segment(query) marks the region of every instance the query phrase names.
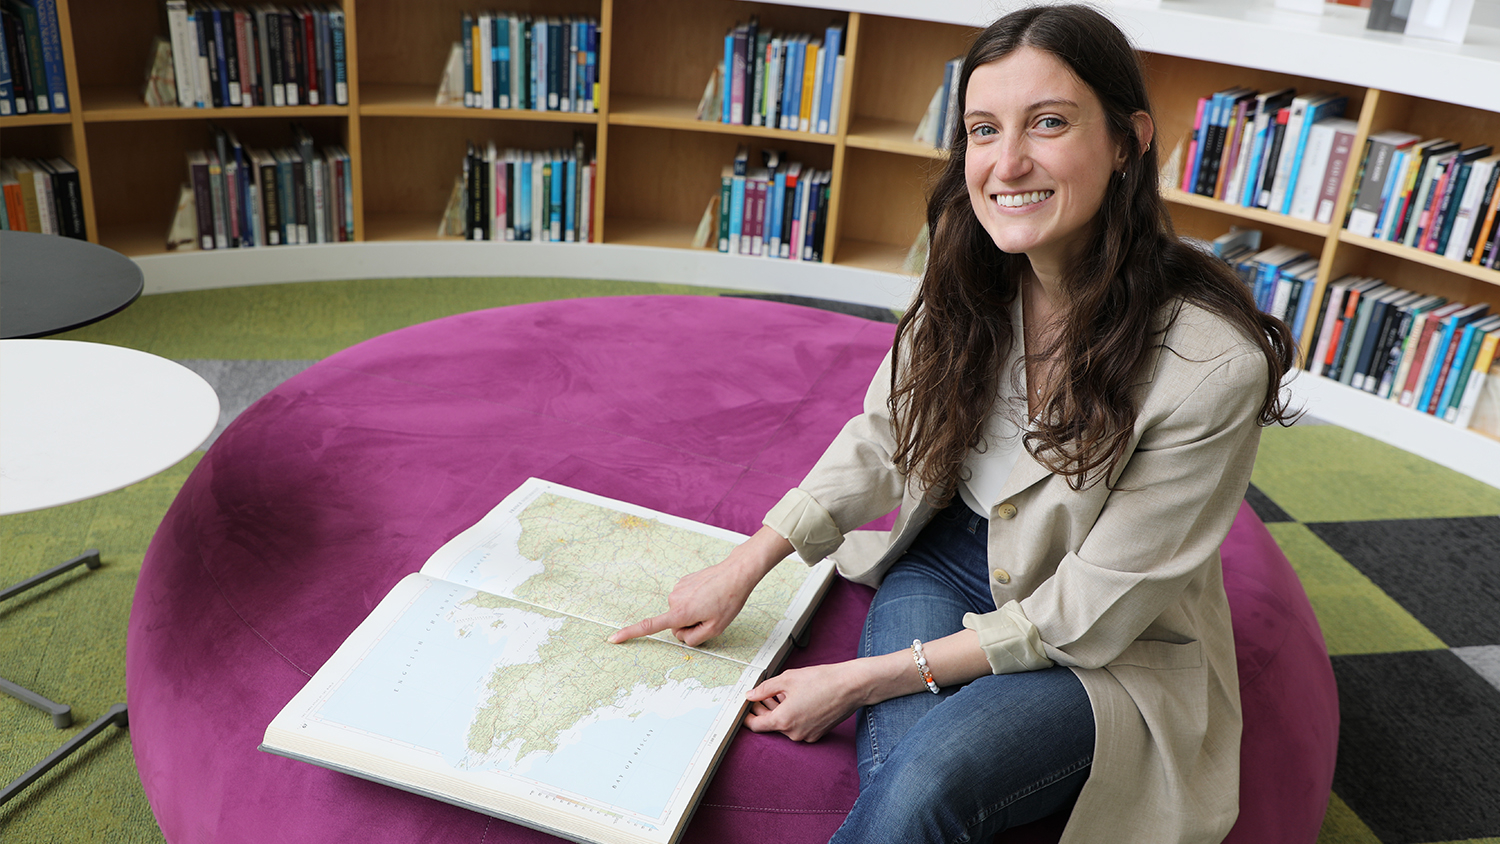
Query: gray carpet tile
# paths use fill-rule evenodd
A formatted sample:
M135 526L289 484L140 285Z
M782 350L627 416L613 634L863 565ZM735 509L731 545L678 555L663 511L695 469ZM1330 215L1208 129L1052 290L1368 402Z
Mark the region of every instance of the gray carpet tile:
M1338 687L1341 721L1334 791L1384 844L1421 844L1500 838L1500 702L1500 690L1486 682L1450 650L1335 656L1332 661Z
M176 361L204 378L214 388L220 400L220 417L216 428L199 450L206 450L235 418L253 403L286 380L315 364L315 360L243 360L188 359Z
M735 293L721 295L738 298L751 298L821 309L859 317L874 321L894 324L898 321L895 313L889 309L854 303L783 294Z
M1480 675L1498 689L1500 689L1500 645L1490 645L1453 648L1454 653Z

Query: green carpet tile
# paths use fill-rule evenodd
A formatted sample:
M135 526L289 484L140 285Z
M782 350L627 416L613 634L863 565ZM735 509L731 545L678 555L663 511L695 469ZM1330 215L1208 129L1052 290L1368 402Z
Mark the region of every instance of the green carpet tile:
M1266 430L1248 498L1294 565L1319 618L1339 682L1342 725L1334 792L1317 844L1500 844L1500 636L1500 491L1335 425L1302 424ZM125 632L133 589L147 544L180 485L198 462L197 454L145 482L89 501L0 519L0 584L12 583L94 546L102 551L103 566L95 571L77 570L0 605L0 675L74 707L75 727L56 731L47 716L0 694L0 780L9 781L124 697ZM717 294L704 288L627 282L542 279L429 278L274 285L146 296L115 317L63 337L129 346L181 361L216 386L228 419L289 375L343 348L397 328L465 311L548 299L658 293ZM127 733L113 728L0 810L0 840L7 842L162 842L138 780ZM812 303L888 322L890 313L858 306Z

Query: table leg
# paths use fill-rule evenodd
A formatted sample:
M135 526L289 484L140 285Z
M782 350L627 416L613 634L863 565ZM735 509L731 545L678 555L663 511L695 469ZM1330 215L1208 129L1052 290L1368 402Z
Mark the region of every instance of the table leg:
M115 704L105 714L24 774L0 790L0 805L3 805L52 768L107 728L111 723L125 729L128 725L127 708L125 704Z
M89 549L83 554L0 591L0 601L10 598L80 565L85 565L90 569L97 569L101 564L98 549Z

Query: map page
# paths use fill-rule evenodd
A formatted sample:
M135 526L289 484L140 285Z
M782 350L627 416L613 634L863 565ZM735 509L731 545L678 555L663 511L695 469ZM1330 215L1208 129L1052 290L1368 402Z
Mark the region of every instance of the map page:
M721 561L746 536L531 478L482 519L439 549L421 570L431 576L562 611L617 629L668 611L667 597L678 578ZM745 663L766 665L798 619L798 593L827 584L833 565L825 562L809 579L809 569L794 556L772 570L761 582L729 628L699 649ZM668 630L654 637L676 643Z
M810 569L791 561L780 567L796 578L767 580L734 625L717 648L687 648L668 636L612 645L605 638L621 625L665 610L665 595L678 575L721 560L736 535L538 481L530 481L477 524L437 552L422 572L403 578L268 727L263 749L446 800L581 842L674 842L742 715L745 695L768 671L763 657L781 653L796 622L810 614L831 573L826 564Z

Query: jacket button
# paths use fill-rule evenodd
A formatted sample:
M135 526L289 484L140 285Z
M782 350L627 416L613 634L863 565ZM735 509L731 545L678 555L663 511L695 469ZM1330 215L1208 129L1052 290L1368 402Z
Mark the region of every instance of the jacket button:
M1015 505L1009 502L1000 505L997 509L997 514L1000 519L1005 520L1009 520L1015 517L1018 511Z
M996 568L992 573L994 580L1003 585L1009 583L1011 579L1010 575L1003 569Z

